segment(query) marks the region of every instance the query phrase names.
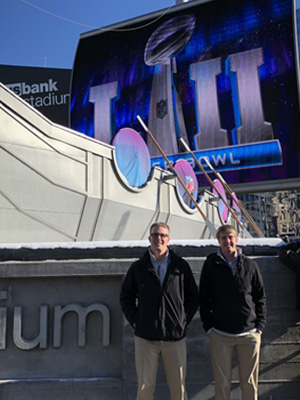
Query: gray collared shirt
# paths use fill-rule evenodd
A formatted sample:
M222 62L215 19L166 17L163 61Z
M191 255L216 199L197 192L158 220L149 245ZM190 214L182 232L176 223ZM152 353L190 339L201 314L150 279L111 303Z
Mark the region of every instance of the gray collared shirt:
M168 263L169 253L169 249L167 252L166 256L160 261L157 260L149 248L150 259L153 266L160 280L160 283L162 287L163 283L167 270L169 262Z

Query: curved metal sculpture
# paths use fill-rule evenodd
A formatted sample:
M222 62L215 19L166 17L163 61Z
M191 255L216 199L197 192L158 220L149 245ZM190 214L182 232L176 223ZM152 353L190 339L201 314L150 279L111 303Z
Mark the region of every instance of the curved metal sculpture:
M95 241L118 240L143 240L147 238L149 227L153 222L160 220L167 222L172 230L172 239L198 239L213 237L198 211L187 206L179 194L175 177L170 176L170 172L157 168L152 169L148 181L141 187L137 188L129 185L118 168L114 147L53 123L0 83L0 164L1 168L0 183L0 242L5 243ZM217 227L222 224L215 196L205 190L199 204L212 224Z

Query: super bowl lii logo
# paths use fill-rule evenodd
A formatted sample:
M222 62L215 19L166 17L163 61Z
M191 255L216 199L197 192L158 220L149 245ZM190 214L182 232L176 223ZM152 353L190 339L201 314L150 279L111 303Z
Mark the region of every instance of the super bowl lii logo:
M261 84L258 70L264 63L264 52L262 46L254 49L228 55L225 61L220 57L193 62L189 66L189 75L190 83L194 88L194 102L197 133L193 135L194 151L200 161L204 153L215 166L223 168L224 170L251 167L282 164L281 146L278 140L274 140L273 125L265 120L261 91ZM148 120L149 129L165 153L169 155L174 155L174 163L180 151L178 137L189 143L183 110L175 78L178 69L176 57L188 44L193 34L195 27L195 17L191 15L181 15L168 20L158 27L149 38L144 49L144 63L153 70ZM89 89L89 101L94 104L94 138L110 143L111 129L111 102L120 99L120 86L118 80L103 85L93 86ZM236 127L229 132L222 128L220 117L217 78L224 71L230 81L234 116ZM149 151L154 165L165 167L163 160L159 158L160 152L152 141L147 141ZM213 153L207 155L208 150ZM264 142L269 142L267 147Z

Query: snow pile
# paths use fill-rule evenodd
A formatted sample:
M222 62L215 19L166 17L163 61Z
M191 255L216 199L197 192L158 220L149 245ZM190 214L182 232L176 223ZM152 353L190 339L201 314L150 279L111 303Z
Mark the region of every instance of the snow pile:
M130 248L143 247L145 248L149 246L149 240L137 240L135 241L105 241L83 242L62 242L32 243L12 243L0 244L0 249L10 249L14 250L21 249L29 249L33 250L42 249L90 249L113 248ZM261 246L278 247L282 246L286 244L281 238L248 238L244 239L240 238L237 244L242 247L247 246L252 246L259 247ZM218 246L218 242L217 239L186 240L170 240L170 245L186 247L186 246L199 247Z

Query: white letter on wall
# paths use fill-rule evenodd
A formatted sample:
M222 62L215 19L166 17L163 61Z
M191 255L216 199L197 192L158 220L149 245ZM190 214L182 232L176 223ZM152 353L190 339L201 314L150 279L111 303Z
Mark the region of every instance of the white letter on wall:
M196 115L197 120L198 132L194 137L194 140L196 149L204 149L228 146L227 130L221 129L220 120L217 91L217 75L221 74L220 58L214 59L202 62L191 64L190 69L190 76L191 80L195 81Z
M270 140L274 139L272 125L265 121L262 102L259 75L258 67L263 64L263 49L260 48L252 50L230 55L226 62L226 73L231 78L233 102L236 127L233 139L234 144L242 144L261 141Z
M40 306L40 332L38 336L34 339L30 340L24 339L22 336L22 307L14 307L13 331L13 340L16 346L17 347L23 350L29 350L34 348L40 344L40 348L47 348L47 324L48 306Z
M94 138L109 144L111 140L112 132L112 101L118 99L118 82L113 82L107 84L96 86L90 88L89 97L89 101L94 104Z
M64 315L68 312L76 312L78 319L78 346L83 348L86 344L86 317L90 312L97 311L101 313L103 321L102 334L102 343L104 348L110 345L110 316L109 309L105 305L96 303L91 305L87 307L83 307L78 304L71 304L64 307L60 306L55 306L54 323L54 332L53 347L61 347L62 320Z

